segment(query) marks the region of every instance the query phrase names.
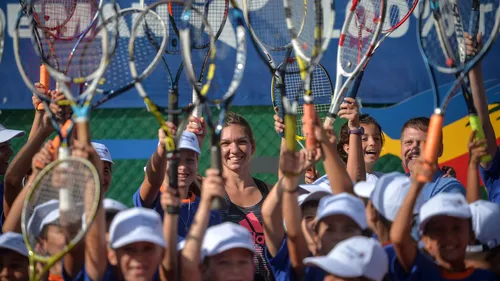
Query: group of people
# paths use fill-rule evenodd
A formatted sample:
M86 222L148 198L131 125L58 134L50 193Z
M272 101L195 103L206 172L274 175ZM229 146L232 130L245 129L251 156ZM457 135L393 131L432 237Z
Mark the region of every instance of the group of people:
M439 167L437 163L425 163L420 156L427 134L429 118L418 117L408 120L401 129L401 158L406 174L396 172L383 174L373 170L384 143L382 128L373 117L360 114L356 101L347 97L342 104L338 115L347 121L337 133L330 127L324 128L319 119L313 124L317 147L313 150L290 151L282 140L277 183L267 183L253 177L250 171L250 162L257 148L251 127L244 117L231 112L226 116L220 144L223 170L200 171L198 163L206 130L203 119L192 117L186 128L178 128L172 123L165 124L171 131L184 130L179 145L180 154L176 189L169 186L168 171L170 161L165 150L165 132L160 129L158 133L159 144L144 167L144 180L133 196L134 207L130 208L105 196L112 179L113 160L109 151L102 143L83 143L76 137L71 140L72 154L89 160L99 171L103 197L95 219L80 243L49 271L45 279L50 280L123 280L127 281L154 280L219 281L366 280L500 280L500 180L500 155L490 119L480 64L469 75L474 100L487 140L476 140L474 131L470 136L454 136L469 138L469 164L466 188L455 179L452 167ZM24 132L0 127L0 174L5 176L0 189L3 195L2 214L2 233L0 237L0 280L28 280L28 254L21 232L21 211L31 183L44 167L58 157L53 140L47 140L53 130L44 111L36 111L28 140L12 160L11 139L23 136ZM36 207L28 228L36 235L38 249L50 254L60 251L66 240L57 219L58 202L49 201ZM62 125L71 115L70 109L53 104L51 109ZM223 197L228 205L222 210L210 210L215 197ZM277 133L285 130L284 121L275 114L274 123ZM488 192L488 200L481 200L480 176ZM433 179L426 184L416 179L423 174ZM314 168L322 164L326 175L320 176ZM58 91L49 91L53 99L64 98ZM492 155L492 161L481 162L484 155ZM32 104L39 102L34 95ZM432 168L432 175L424 166Z

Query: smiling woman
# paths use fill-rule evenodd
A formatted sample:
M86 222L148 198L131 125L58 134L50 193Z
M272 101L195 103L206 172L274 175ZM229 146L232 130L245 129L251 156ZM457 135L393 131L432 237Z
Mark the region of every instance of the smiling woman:
M261 206L268 194L270 188L267 184L260 180L252 177L250 170L250 161L256 150L256 144L251 127L248 122L243 117L232 112L225 117L224 128L222 131L220 145L223 170L223 174L225 178L225 198L228 203L228 207L224 210L219 211L223 222L232 222L240 225L248 229L253 236L256 251L255 260L257 266L255 280L275 280L267 264L264 254L264 247L265 243L262 225Z

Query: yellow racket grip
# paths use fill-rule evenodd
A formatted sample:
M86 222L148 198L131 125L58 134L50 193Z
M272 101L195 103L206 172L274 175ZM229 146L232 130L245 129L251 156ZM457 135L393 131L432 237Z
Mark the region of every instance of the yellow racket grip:
M473 131L477 131L475 136L476 140L484 140L485 138L484 130L483 129L479 116L475 115L469 115L469 120L471 127ZM482 157L480 161L484 163L489 162L493 159L489 153L488 154ZM487 147L487 143L485 143L484 146Z
M284 118L285 126L285 139L286 145L288 150L292 151L296 151L296 144L297 146L295 132L297 124L297 119L296 115L291 115L285 114Z

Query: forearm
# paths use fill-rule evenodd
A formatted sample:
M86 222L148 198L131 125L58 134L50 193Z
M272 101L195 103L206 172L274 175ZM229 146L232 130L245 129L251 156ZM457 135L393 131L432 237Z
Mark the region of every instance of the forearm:
M157 197L162 184L165 178L165 174L167 163L167 159L166 155L162 149L157 149L153 154L149 160L146 166L146 171L144 180L140 188L140 196L145 206L149 206L153 204Z
M469 163L468 169L467 180L466 199L469 204L474 202L480 199L480 188L479 183L478 164L476 163Z
M349 139L349 149L347 165L347 171L352 181L354 182L365 181L366 177L364 158L362 147L362 140L360 135L350 134Z
M163 228L163 232L166 243L169 246L166 248L162 264L163 269L162 280L169 280L173 281L178 280L178 260L177 251L178 235L177 237L178 229L178 224L179 214L170 214L167 212L165 212L164 217Z
M20 191L17 197L12 204L9 213L5 213L5 219L2 226L2 233L10 232L14 232L21 233L21 216L24 203L25 199L30 188L25 188ZM27 187L31 186L31 181L27 185ZM4 199L4 207L6 205Z
M351 178L347 172L345 167L335 148L334 144L328 143L322 143L322 149L324 154L324 158L323 163L330 185L333 194L338 194L344 192L348 193L353 194L353 186Z
M28 141L30 140L37 134L43 117L44 111L41 111L35 110L34 118L30 132L28 137Z
M281 177L263 202L261 210L264 232L266 246L271 256L275 256L278 251L284 236L283 218L281 210L282 206L281 200L282 194L282 190L281 183L282 179Z
M107 250L105 238L105 211L101 203L100 205L93 223L90 226L85 236L85 269L87 274L91 280L102 280L106 270L108 264L107 257Z

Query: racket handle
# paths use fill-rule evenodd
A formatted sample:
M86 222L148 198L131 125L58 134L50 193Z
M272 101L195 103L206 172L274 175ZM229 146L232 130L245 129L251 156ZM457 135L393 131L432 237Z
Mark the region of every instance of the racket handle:
M211 168L220 170L219 171L219 173L222 173L221 152L219 146L216 145L212 145L211 150ZM211 209L214 210L222 210L226 208L227 208L227 204L226 200L222 197L214 197L212 200L212 204Z
M333 114L330 115L332 116L326 116L323 125L324 128L329 128L327 127L333 126L334 123L336 119L336 116Z
M279 99L279 101L274 105L277 107L278 111L277 113L279 118L282 120L285 120L284 108L283 107L282 93L283 89L282 90L283 84L279 80L282 78L275 78L276 83L274 89L274 93L273 93L275 102ZM286 133L286 129L285 128L285 132L278 132L278 134L282 139Z
M295 131L294 129L286 129L287 128L296 128L297 126L297 119L296 115L288 115L288 114L284 116L285 127L285 133L284 131L286 145L288 150L292 151L296 151L296 144L297 146Z
M89 136L89 126L88 122L84 121L79 121L81 122L77 122L77 130L78 128L77 134L78 140L84 143L90 143Z
M485 136L483 128L480 119L477 115L469 115L469 119L471 127L473 131L477 131L475 136L476 140L484 140ZM492 159L491 155L488 152L488 154L484 156L481 158L481 162L486 163L491 161ZM484 146L487 147L487 145L485 142Z
M439 148L441 143L442 135L442 128L444 120L444 117L440 109L436 109L430 119L430 122L427 134L427 138L425 143L423 152L424 168L429 171L432 171L432 165L437 162ZM425 175L421 174L417 175L417 180L422 183L426 183L432 181L433 177L433 173L428 173Z
M472 8L470 16L469 27L468 33L472 36L472 40L475 48L476 47L477 47L478 42L477 41L477 35L479 27L479 19L480 15L479 11L480 5L480 1L476 0L472 0ZM471 59L475 56L471 55L467 55L467 59Z
M168 109L170 112L168 115L168 121L174 123L172 124L177 125L178 123L178 115L173 112L175 110L178 108L178 100L177 89L170 90L169 88L169 96L168 105Z
M201 118L203 113L202 112L202 108L199 103L199 100L198 95L195 89L193 89L192 94L192 100L193 104L195 107L192 113L192 116L197 117L195 118L199 119Z
M306 140L306 149L308 150L312 150L316 149L317 142L314 135L314 128L313 124L315 119L315 112L314 105L311 103L305 103L303 106L304 116L303 114L304 120L304 132Z
M47 70L45 65L41 64L40 67L40 73L39 71L40 77L39 82L45 89L45 93L46 95L50 87L50 76ZM44 110L44 105L43 103L39 103L36 107L37 110Z
M347 93L345 97L352 98L356 98L364 73L363 69L357 76L354 81L351 87Z

